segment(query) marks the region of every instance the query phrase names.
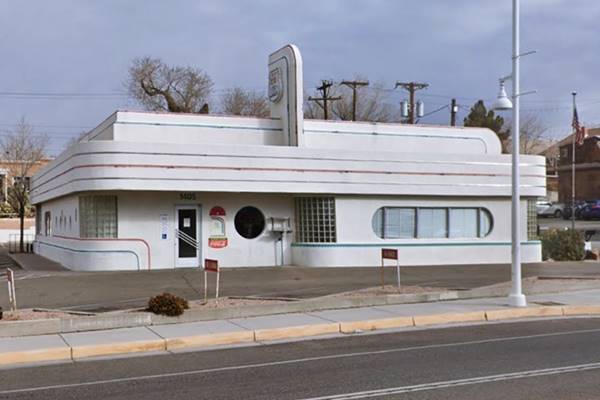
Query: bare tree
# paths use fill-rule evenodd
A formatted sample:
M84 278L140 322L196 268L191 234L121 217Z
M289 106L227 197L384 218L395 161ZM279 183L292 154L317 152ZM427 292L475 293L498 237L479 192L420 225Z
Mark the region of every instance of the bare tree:
M521 118L520 129L520 154L538 154L548 147L551 144L551 140L548 136L548 131L547 127L543 121L541 121L538 115L529 113L531 114L526 114ZM510 120L506 122L504 130L508 133L506 137L503 141L503 148L507 149L511 149L511 139L512 135L510 130L513 123Z
M356 87L356 121L385 122L390 122L393 118L392 106L386 102L387 95L382 84L377 84L370 86ZM341 86L337 88L336 93L342 96L341 100L333 103L332 109L334 114L341 120L352 120L353 114L353 95L351 87Z
M148 110L190 113L208 113L208 100L212 91L213 85L211 78L202 70L189 67L169 66L157 58L145 57L134 59L129 69L129 75L125 85L131 97L138 101Z
M8 187L8 202L17 213L20 220L20 235L19 248L22 253L24 250L24 220L27 209L29 206L29 189L30 179L34 166L44 159L47 141L47 137L35 135L32 126L27 123L25 118L21 118L15 129L3 138L1 143L4 161L6 162L9 176L12 177L12 183Z
M236 87L224 93L221 100L223 113L231 115L252 116L263 118L269 117L270 113L269 105L267 97L263 94L249 90L245 90L239 87Z
M321 104L314 101L309 101L307 96L305 96L303 109L304 113L304 119L324 119L324 111Z

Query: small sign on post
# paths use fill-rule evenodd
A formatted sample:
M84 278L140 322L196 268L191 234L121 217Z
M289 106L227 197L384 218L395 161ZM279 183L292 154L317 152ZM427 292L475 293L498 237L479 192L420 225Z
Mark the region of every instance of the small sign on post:
M7 268L6 271L7 280L8 288L8 292L9 300L11 308L11 311L17 311L16 290L15 292L14 274L12 270L13 269Z
M219 266L218 265L218 261L213 259L204 259L204 295L205 293L204 299L206 303L208 300L208 289L207 276L207 272L212 272L216 273L216 293L215 298L218 305L219 290L220 274Z
M402 287L401 286L400 275L400 269L398 253L398 249L381 248L381 279L382 289L385 285L384 278L384 266L385 268L384 260L388 259L391 260L396 260L397 284L398 288Z

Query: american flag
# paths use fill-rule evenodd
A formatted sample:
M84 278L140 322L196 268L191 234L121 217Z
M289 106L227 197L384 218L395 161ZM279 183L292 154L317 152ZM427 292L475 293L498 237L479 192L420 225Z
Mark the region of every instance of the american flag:
M577 145L582 145L585 139L586 134L585 127L581 126L579 122L578 115L576 107L574 107L572 126L574 133L575 137L575 141Z

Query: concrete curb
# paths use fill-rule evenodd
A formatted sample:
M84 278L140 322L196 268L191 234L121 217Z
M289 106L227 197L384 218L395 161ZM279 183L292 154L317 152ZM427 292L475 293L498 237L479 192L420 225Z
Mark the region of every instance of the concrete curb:
M170 338L161 338L155 333L157 340L149 340L99 344L61 347L0 353L0 366L28 363L71 360L120 354L126 354L199 348L221 345L242 344L287 339L306 338L330 334L351 333L366 330L383 330L396 328L444 325L455 323L499 321L525 318L570 316L579 315L600 315L600 306L548 306L453 313L422 315L343 322L336 322L306 325L229 332Z
M53 348L25 351L19 351L3 353L0 353L0 366L6 366L18 364L57 361L64 361L71 360L71 347L65 347L63 348Z
M432 315L414 316L414 322L415 326L437 325L454 323L475 322L481 322L486 321L486 311L474 311L476 312L455 313L451 313Z
M285 339L315 336L340 333L340 323L323 323L325 324L320 324L297 326L279 328L263 329L255 330L254 335L255 341L260 342Z
M340 333L354 333L358 331L371 331L376 330L400 328L414 326L414 317L395 317L393 318L377 319L360 321L344 322L340 322Z
M165 339L167 351L189 348L208 347L213 346L235 344L249 343L255 341L255 331L242 331L240 332L232 332L211 334Z
M564 316L563 307L559 306L547 306L543 307L523 308L517 308L501 310L486 311L485 313L487 321L495 321L499 320L523 318L536 317Z
M158 351L163 351L167 350L165 340L163 339L157 339L159 340L143 341L136 341L125 343L113 343L96 345L80 346L71 347L71 356L73 360L85 358L122 354L147 352Z

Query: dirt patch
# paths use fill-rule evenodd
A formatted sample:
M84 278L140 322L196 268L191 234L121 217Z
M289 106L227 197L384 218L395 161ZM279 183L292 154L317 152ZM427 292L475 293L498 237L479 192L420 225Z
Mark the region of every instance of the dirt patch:
M227 297L218 299L218 303L215 299L209 299L206 303L202 300L189 301L190 309L215 309L257 305L277 304L288 303L289 301L273 299L253 298L230 298Z
M418 286L402 286L399 288L395 285L387 285L383 287L379 286L362 289L332 295L329 297L363 297L383 295L413 294L436 292L442 292L448 289L436 287L437 288Z
M6 311L3 313L3 317L0 321L0 323L7 321L14 321L35 320L44 319L67 318L72 318L78 316L70 313L55 311L43 311L28 309L29 310L10 311Z

